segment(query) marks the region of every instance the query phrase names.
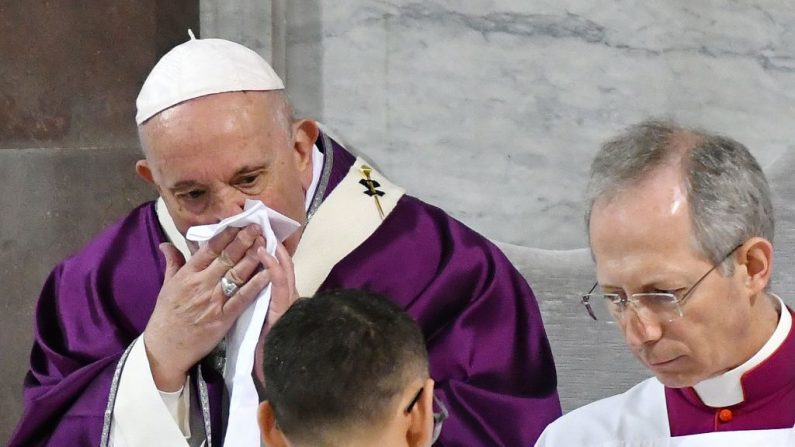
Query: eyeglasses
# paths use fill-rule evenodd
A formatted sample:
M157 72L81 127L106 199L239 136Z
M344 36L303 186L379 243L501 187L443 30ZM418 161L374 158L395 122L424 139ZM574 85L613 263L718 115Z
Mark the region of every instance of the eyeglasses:
M443 402L433 395L434 406L439 410L433 412L433 425L432 444L438 440L442 429L443 423L449 416L449 412ZM421 387L407 406L404 411L407 414L411 412L418 401L425 387Z
M743 244L739 244L730 251L700 278L679 298L676 293L670 292L635 293L628 296L624 292L614 293L592 293L598 286L598 282L583 296L581 301L592 320L604 321L611 323L624 320L627 314L626 309L631 306L635 314L645 321L671 322L683 316L682 306L693 293L699 284Z

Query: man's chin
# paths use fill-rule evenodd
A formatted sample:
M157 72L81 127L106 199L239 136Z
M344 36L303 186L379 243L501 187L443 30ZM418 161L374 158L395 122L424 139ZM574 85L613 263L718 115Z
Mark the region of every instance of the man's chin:
M691 387L703 379L700 376L686 369L686 358L682 357L654 364L650 364L645 362L648 369L650 369L661 383L670 388L680 388Z
M664 385L669 388L684 388L691 387L699 383L702 379L691 374L653 371L657 379Z
M686 380L682 380L679 378L674 378L665 375L655 374L656 378L665 386L669 388L686 388L696 384Z

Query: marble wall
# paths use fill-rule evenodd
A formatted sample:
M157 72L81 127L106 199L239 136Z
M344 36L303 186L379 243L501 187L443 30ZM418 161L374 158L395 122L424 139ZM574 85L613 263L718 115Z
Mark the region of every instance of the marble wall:
M747 144L764 165L770 165L784 152L793 148L795 103L795 3L786 0L700 1L678 0L662 2L599 0L474 0L374 1L352 0L301 0L291 2L286 21L286 82L298 111L324 121L415 195L440 206L493 239L537 247L559 249L586 246L580 201L590 160L601 141L630 124L650 116L663 116L728 134Z

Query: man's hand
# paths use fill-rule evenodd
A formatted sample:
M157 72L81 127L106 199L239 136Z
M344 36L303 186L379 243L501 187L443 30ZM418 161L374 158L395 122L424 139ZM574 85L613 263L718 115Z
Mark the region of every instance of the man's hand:
M239 316L267 285L271 279L268 270L259 270L260 264L268 266L269 258L264 248L264 240L259 226L252 225L243 229L229 228L210 240L207 245L199 249L186 264L175 246L168 243L161 244L160 248L166 259L165 278L152 315L144 332L144 340L153 378L158 389L166 392L178 390L184 385L188 370L215 347L223 338ZM224 275L239 285L239 290L230 297L225 297L221 289L220 280ZM288 280L279 278L280 284Z
M272 327L276 322L289 308L299 297L298 293L296 289L294 268L292 260L286 249L282 244L278 244L275 253L276 257L270 256L264 249L260 250L260 255L264 266L270 274L270 280L272 284L271 295L271 299L266 322L268 328Z
M263 348L266 335L276 322L292 305L299 297L295 284L294 264L287 250L282 244L278 244L274 257L270 255L263 249L258 250L261 256L262 263L270 273L272 285L271 294L271 299L266 320L261 331L255 350L255 356L253 374L260 383L264 383L263 360L264 353Z

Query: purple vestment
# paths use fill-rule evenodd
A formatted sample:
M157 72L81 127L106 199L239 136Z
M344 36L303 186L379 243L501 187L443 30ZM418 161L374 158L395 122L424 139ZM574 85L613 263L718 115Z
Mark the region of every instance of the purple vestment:
M438 446L531 446L544 428L561 414L553 360L534 295L521 275L492 243L436 208L405 195L374 233L334 267L319 290L335 288L361 288L390 296L418 321L427 340L432 378L436 379L436 392L450 409ZM146 203L103 232L78 253L56 267L45 284L36 309L35 340L31 356L31 368L25 380L25 411L10 444L14 446L52 445L56 446L99 445L114 370L127 346L142 333L153 309L163 279L165 263L157 246L166 239L156 217L154 203ZM223 379L209 369L202 368L209 390L214 444L220 444ZM333 151L333 163L325 196L342 180L355 159L333 141L328 148L318 139L320 151Z
M741 381L744 398L743 402L724 408L715 408L704 405L693 388L665 388L665 393L669 423L672 436L681 436L722 431L760 430L788 428L795 426L795 325L793 325L784 342L774 353L760 364L743 374ZM791 310L784 308L784 312L788 311L795 317Z

